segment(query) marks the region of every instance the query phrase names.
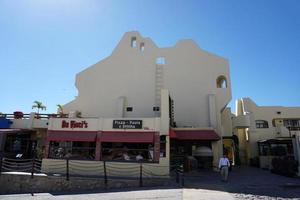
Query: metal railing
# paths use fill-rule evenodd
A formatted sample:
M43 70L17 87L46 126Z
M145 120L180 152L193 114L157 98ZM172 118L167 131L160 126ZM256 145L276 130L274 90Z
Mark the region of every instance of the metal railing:
M52 114L38 113L40 114L36 113L35 114L35 118L37 119L41 119L58 118L68 118L68 114ZM1 114L1 116L6 118L7 119L28 119L30 118L30 114L26 113L23 113L18 115L10 113L3 113L5 114Z
M296 126L292 127L291 125L291 127L287 127L289 131L300 131L300 127Z

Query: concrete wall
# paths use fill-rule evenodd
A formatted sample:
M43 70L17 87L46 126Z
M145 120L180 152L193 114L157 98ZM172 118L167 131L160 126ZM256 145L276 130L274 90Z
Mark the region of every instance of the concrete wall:
M10 127L10 128L21 129L37 129L41 128L44 129L48 127L48 119L39 119L35 118L35 113L30 113L30 115L28 119L11 119L12 123Z
M233 130L232 116L231 109L229 108L225 108L221 114L221 122L223 131L223 135L221 136L232 136Z
M113 120L117 120L119 119L124 120L124 118L76 118L72 119L66 118L51 118L49 121L49 125L48 129L50 130L54 130L75 131L124 131L129 130L135 132L133 131L154 132L152 131L158 132L160 131L160 127L161 119L159 118L126 118L126 120L142 120L142 128L140 129L114 129L113 126ZM83 122L87 124L81 128L63 127L62 126L63 121L70 124L72 120L79 123Z
M227 105L231 98L231 85L229 71L228 61L223 58L207 52L201 49L191 40L179 40L174 47L164 48L158 48L151 39L142 37L138 32L127 32L123 37L111 55L105 59L95 64L76 75L76 86L78 90L78 95L75 100L65 105L63 109L67 112L75 110L81 111L84 117L97 117L112 118L120 115L120 96L124 100L123 104L124 108L128 106L133 107L133 112L127 112L124 110L124 117L155 117L156 115L152 107L157 104L155 91L157 86L156 82L157 80L156 59L159 57L164 57L165 63L161 65L161 89L168 89L170 94L174 101L175 119L177 126L182 126L205 127L209 126L208 95L213 94L216 96L216 109L219 112ZM227 80L227 88L217 88L216 80L220 76L224 76ZM131 38L136 37L137 47L131 47ZM139 49L140 43L144 43L144 52Z
M262 140L273 139L279 137L289 137L289 131L284 127L278 125L274 126L272 122L275 119L300 119L300 107L293 107L271 106L259 106L254 103L250 98L243 98L237 101L237 110L238 118L240 114L241 115L246 114L249 116L250 124L249 128L243 129L241 128L237 131L239 135L239 139L242 140L240 144L240 149L245 150L247 155L244 155L249 159L258 156L258 150L257 141ZM264 120L268 122L268 128L256 128L255 120ZM295 134L300 131L291 131L291 135Z
M108 179L107 187L105 187L104 181L103 177L96 177L92 178L82 177L73 177L71 176L68 182L65 177L40 175L35 175L32 180L28 173L22 173L19 175L7 173L2 173L0 181L0 194L30 193L38 193L65 192L83 192L108 189L127 188L135 188L139 187L139 178L125 179ZM143 186L168 186L175 183L169 178L147 178L143 177Z

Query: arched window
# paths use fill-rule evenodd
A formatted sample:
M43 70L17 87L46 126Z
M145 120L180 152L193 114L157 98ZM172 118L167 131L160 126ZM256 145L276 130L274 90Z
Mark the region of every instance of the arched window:
M140 51L143 52L145 48L145 44L143 43L144 42L140 43Z
M255 120L256 126L256 128L269 128L268 123L267 121L263 120Z
M216 81L217 83L217 88L227 88L227 81L225 76L219 76Z

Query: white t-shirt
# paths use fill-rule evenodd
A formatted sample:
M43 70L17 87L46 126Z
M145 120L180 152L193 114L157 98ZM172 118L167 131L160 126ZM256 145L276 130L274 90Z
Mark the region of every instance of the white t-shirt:
M230 166L230 162L229 162L228 158L226 158L222 157L219 162L219 168L221 168L223 166L228 166L229 167Z
M141 155L137 155L136 158L137 161L143 160L143 156Z
M128 154L124 153L126 154L123 154L123 155L124 160L128 160L126 161L130 160L130 156L129 158Z

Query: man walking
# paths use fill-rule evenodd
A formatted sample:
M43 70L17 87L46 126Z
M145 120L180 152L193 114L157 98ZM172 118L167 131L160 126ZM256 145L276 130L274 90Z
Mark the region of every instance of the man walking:
M227 154L223 154L223 155L222 159L221 157L219 163L219 167L222 179L222 181L223 181L227 182L228 178L228 171L230 164L230 163L226 155Z

